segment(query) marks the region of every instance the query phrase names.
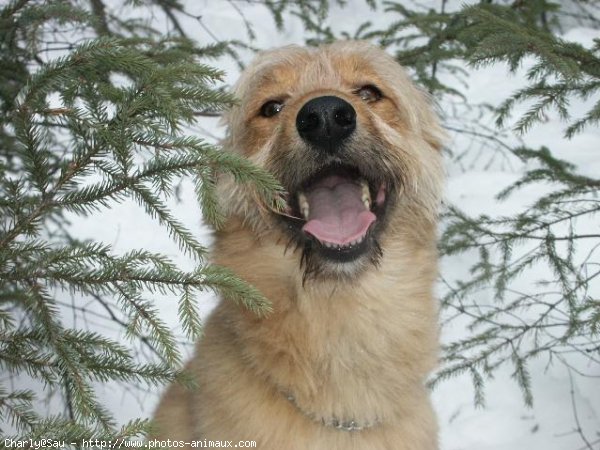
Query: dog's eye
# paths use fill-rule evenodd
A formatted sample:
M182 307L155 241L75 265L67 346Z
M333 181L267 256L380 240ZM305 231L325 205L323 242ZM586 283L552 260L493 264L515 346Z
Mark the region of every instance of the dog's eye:
M362 100L363 100L369 103L377 101L382 98L382 94L380 90L376 86L372 85L366 85L354 91Z
M264 117L271 117L276 115L282 110L284 105L283 102L272 100L263 104L260 109L260 115Z

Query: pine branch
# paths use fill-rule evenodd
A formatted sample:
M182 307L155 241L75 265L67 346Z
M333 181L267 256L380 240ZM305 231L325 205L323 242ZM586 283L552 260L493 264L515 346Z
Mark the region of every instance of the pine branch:
M228 154L185 132L200 114L221 112L234 103L233 97L218 86L225 73L202 62L247 46L232 41L202 46L183 36L162 36L153 23L117 17L112 4L94 0L81 6L73 2L31 2L15 0L0 9L0 53L8 66L0 71L0 123L0 303L0 365L8 375L41 381L62 398L66 411L45 417L32 413L38 396L30 392L0 389L0 415L13 423L21 438L52 437L73 442L92 436L107 439L123 439L149 431L150 424L139 419L118 429L111 414L96 394L94 384L116 382L132 385L156 385L187 378L180 373L181 345L158 311L154 297L172 295L178 303L178 316L189 339L200 336L199 293L209 288L261 315L267 312L270 304L260 293L224 269L205 265L205 248L167 205L184 178L193 181L205 216L221 223L214 187L215 175L226 172L255 192L258 200L272 206L280 203L281 188L273 177L237 155ZM116 255L111 247L94 241L80 242L67 217L89 215L127 199L135 199L187 253L193 255L198 266L186 272L164 255L136 249ZM83 300L89 297L104 306L107 313L94 318L116 323L128 339L125 344L96 331L75 327L77 319L91 314ZM176 14L187 14L182 5L160 0L159 4L178 28ZM74 33L87 37L77 42L61 42L59 53L55 35L70 36ZM140 343L151 355L141 355L133 349ZM116 299L115 308L108 307L107 298Z

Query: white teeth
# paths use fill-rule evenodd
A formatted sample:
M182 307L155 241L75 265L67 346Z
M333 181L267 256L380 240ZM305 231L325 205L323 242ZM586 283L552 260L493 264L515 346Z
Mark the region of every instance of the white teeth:
M358 245L359 244L363 241L364 237L364 236L353 241L348 244L350 246Z
M304 219L308 220L310 211L309 208L309 204L305 194L303 192L299 192L298 195L298 201L300 209L301 212L304 218Z
M361 186L362 192L361 199L363 203L367 209L370 209L371 205L371 199L370 192L368 184L366 180L361 180Z
M339 250L342 250L359 244L363 242L365 236L363 236L355 240L342 245L329 242L325 241L321 241L322 245L328 248Z

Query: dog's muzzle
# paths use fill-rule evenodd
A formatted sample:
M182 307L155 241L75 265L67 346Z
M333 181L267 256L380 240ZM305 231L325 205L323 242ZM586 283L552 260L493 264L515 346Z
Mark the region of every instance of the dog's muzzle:
M343 142L346 139L353 133L356 128L356 112L351 104L341 98L334 96L321 96L310 100L299 110L296 120L296 127L299 134L306 143L317 150L332 153L336 153L340 149Z

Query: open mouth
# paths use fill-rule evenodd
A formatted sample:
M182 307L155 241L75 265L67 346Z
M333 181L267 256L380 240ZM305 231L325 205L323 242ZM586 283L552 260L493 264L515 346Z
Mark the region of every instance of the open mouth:
M290 193L287 212L291 217L291 228L304 239L314 243L324 256L338 260L351 260L368 250L368 240L381 220L386 208L387 189L385 184L371 181L360 172L358 168L344 165L332 165L320 170L301 184L296 190Z

